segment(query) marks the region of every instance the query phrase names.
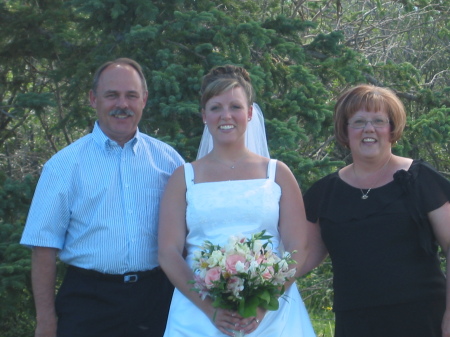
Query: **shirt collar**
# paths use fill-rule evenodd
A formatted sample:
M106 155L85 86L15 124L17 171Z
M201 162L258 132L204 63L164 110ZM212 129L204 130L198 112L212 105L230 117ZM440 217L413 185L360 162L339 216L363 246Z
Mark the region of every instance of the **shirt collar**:
M110 139L106 135L101 129L97 121L96 120L92 134L95 141L100 147L105 149L105 151L110 152L115 148L119 146L116 141ZM133 138L128 141L123 148L130 147L135 155L141 140L141 136L138 127Z

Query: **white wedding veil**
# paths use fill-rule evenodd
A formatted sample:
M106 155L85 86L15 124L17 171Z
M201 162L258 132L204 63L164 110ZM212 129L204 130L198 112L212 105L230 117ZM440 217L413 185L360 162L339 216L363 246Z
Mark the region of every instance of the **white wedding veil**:
M270 158L267 142L264 122L264 118L261 110L259 106L255 103L253 103L253 112L251 121L247 124L247 128L245 136L245 140L247 148L252 152L265 157ZM208 129L207 125L205 125L199 148L197 155L197 160L201 158L207 154L212 150L213 146L213 140L211 135Z

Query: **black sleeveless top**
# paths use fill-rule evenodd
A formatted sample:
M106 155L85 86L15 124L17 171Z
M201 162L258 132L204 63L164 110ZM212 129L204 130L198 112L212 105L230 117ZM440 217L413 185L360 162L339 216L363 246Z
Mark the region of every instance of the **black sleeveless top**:
M371 190L368 199L363 200L361 190L351 186L339 178L337 171L316 182L307 192L304 197L305 206L308 220L315 223L319 221L322 237L333 264L334 310L347 310L375 306L445 298L446 284L437 253L438 246L426 214L440 207L450 200L450 182L424 161L414 160L408 171L402 170L395 172L393 181L383 186Z

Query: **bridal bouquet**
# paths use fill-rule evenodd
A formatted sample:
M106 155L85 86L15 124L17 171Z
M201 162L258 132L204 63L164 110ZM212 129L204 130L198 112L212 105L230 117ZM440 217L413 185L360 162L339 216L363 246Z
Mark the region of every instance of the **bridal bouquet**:
M217 308L229 309L237 312L243 317L249 317L256 316L258 306L270 310L277 310L279 306L278 298L284 294L284 283L295 275L295 268L289 270L289 265L296 263L292 258L290 253L286 253L281 257L277 256L272 250L271 236L263 231L252 235L250 239L242 236L231 236L224 247L205 241L201 251L195 251L193 268L196 278L190 282L194 284L193 290L198 292L203 300L209 295L213 300L213 306Z

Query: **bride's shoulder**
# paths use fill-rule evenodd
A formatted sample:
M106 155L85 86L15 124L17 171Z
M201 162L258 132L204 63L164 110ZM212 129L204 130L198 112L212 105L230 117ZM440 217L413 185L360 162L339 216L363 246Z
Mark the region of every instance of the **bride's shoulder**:
M183 164L176 169L175 170L170 177L169 181L177 181L184 178L185 172L185 165L187 164Z
M291 173L291 171L288 165L283 162L279 160L275 159L276 160L276 164L277 172Z
M276 160L276 182L280 185L284 183L291 184L295 181L296 181L294 176L291 170L288 165L283 162L279 160Z
M269 163L270 159L270 158L265 157L252 152L249 152L248 161L252 163L263 165L267 165Z
M212 164L210 159L206 157L203 157L190 163L194 171L202 170L205 167L207 167Z

